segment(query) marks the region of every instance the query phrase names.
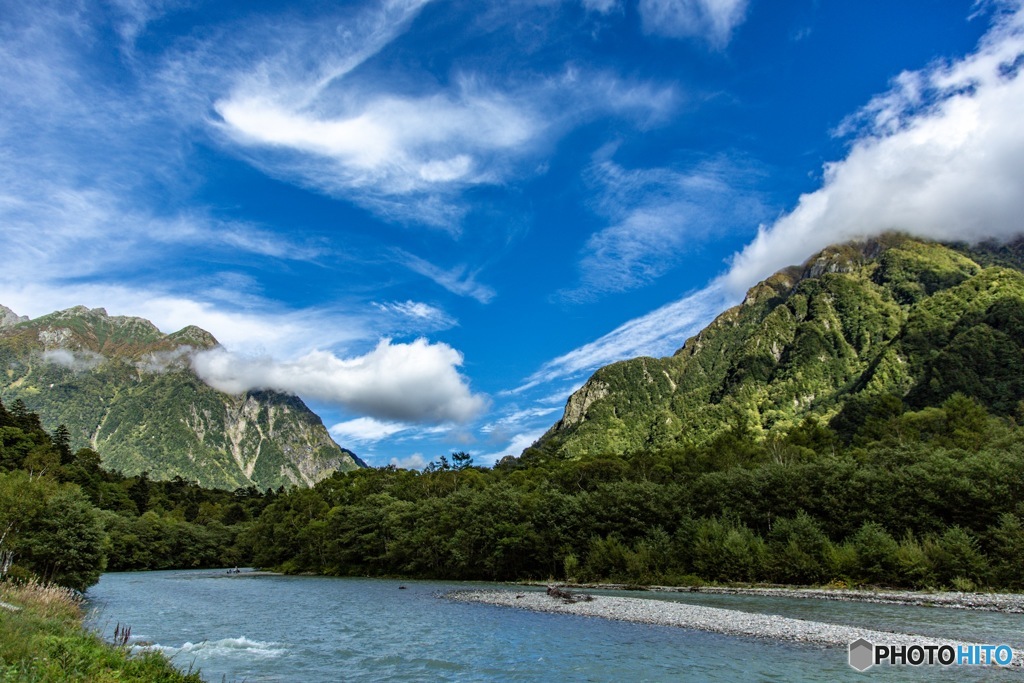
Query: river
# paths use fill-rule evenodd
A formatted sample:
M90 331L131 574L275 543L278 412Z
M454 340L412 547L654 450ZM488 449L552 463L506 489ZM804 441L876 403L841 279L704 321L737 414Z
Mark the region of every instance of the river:
M898 680L1024 680L1018 673L965 667L874 668L860 675L848 666L846 650L780 643L664 627L453 602L438 597L452 589L481 587L489 584L236 574L213 570L107 573L88 592L90 626L110 638L117 623L132 627L132 641L164 651L181 669L198 668L209 683L377 681L747 681ZM643 597L678 600L846 624L1022 647L1024 617L985 612L747 596L637 593Z

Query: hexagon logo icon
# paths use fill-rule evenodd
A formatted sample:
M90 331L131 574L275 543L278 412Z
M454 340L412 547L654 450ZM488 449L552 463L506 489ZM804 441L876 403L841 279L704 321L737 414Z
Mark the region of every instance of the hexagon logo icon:
M862 638L850 643L849 648L849 665L855 669L862 672L873 666L874 652L874 647L872 643Z

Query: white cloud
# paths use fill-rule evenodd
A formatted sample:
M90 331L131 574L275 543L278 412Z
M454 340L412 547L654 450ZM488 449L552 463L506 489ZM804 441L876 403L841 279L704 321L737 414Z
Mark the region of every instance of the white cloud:
M111 0L111 4L121 12L121 16L117 22L117 30L122 38L125 47L130 53L138 36L144 33L148 24L177 9L185 7L189 4L189 0Z
M333 425L330 429L331 434L340 440L365 443L378 441L410 429L412 425L399 422L383 421L368 417L361 417Z
M389 464L401 469L423 469L427 464L427 460L421 453L415 453L403 458L392 457Z
M240 61L210 86L217 119L211 122L228 145L265 173L334 196L348 198L391 220L431 225L455 231L466 210L458 195L471 186L499 183L536 173L538 155L549 149L554 140L581 122L608 114L626 117L645 127L666 120L678 100L675 88L630 80L605 72L584 72L572 66L537 74L524 67L495 79L476 71L455 72L445 83L422 77L411 79L398 72L382 79L371 59L388 43L398 40L423 3L391 3L382 8L370 9L344 23L344 40L337 39L339 21L282 21L278 31L289 40L276 37L262 51L268 56L256 63ZM201 70L205 64L184 60L188 70Z
M520 410L516 410L509 414L504 416L493 422L487 423L480 428L481 432L487 434L498 433L502 433L509 430L513 430L525 423L550 414L557 411L558 407L536 407Z
M492 300L496 294L492 287L476 282L476 276L480 273L479 269L471 271L467 265L458 265L449 270L445 270L417 256L397 249L395 253L399 263L411 270L433 281L440 286L449 291L460 296L465 296L475 299L481 303L486 304Z
M880 95L844 126L846 132L862 130L845 159L826 166L823 187L801 197L796 208L770 226L762 226L754 240L736 256L725 281L735 295L785 265L799 263L828 244L898 230L933 239L979 241L987 238L1008 239L1024 231L1020 216L1024 215L1024 127L1019 124L1024 105L1024 80L1018 72L1024 56L1024 11L1018 3L1012 13L1002 15L974 53L962 59L899 76L890 92Z
M533 445L547 430L546 428L535 430L530 432L518 434L511 438L503 449L498 451L474 456L474 460L476 464L488 466L492 465L506 455L518 456L527 448Z
M214 104L229 133L240 142L290 150L319 157L333 170L328 181L338 188L372 189L385 195L400 195L429 191L439 184L471 185L494 180L493 170L485 158L496 152L509 153L520 149L539 134L540 119L524 109L524 105L494 91L483 90L468 82L456 94L401 98L392 95L346 94L344 103L333 102L333 107L345 110L334 115L326 115L320 110L298 110L258 96L235 95Z
M696 333L719 313L736 303L736 298L726 290L719 279L705 288L640 317L627 322L598 339L547 362L514 391L521 392L541 384L586 373L613 362L639 356L664 356L672 353L680 347L686 338Z
M73 351L61 348L59 349L50 349L43 352L41 357L44 362L56 364L76 372L86 371L94 368L103 363L106 359L101 355L88 350Z
M188 210L160 207L161 200L172 196L171 207L181 206L179 189L191 182L190 170L181 163L184 132L199 119L196 112L175 119L178 95L190 92L189 88L161 90L144 72L146 65L136 63L98 66L91 58L107 36L111 17L127 41L149 21L177 6L172 0L122 0L112 10L89 3L37 3L5 6L0 24L0 92L4 92L4 106L0 108L0 217L6 248L21 257L8 260L0 275L1 288L19 288L23 282L66 282L70 279L133 277L153 263L186 253L191 261L198 251L218 257L243 253L271 258L310 261L322 256L322 249L278 236L259 226L219 219L201 207ZM169 279L182 288L191 286L179 276Z
M190 359L195 349L189 346L181 346L174 350L147 354L136 363L136 367L143 372L158 374L164 373L171 368L187 368L190 364Z
M404 302L372 303L380 311L414 323L418 325L430 327L434 329L444 329L457 325L456 321L443 310L429 304L408 300Z
M114 284L8 283L0 283L0 301L21 313L36 317L80 304L92 308L105 308L112 315L138 316L150 320L163 332L172 332L193 324L208 331L227 347L237 352L250 353L270 353L278 356L289 357L306 352L310 338L325 347L344 346L372 337L375 329L372 321L355 313L329 308L317 308L294 311L278 309L265 301L248 309L234 310L214 305L200 298L179 296L160 291Z
M604 73L585 73L570 67L561 73L525 82L490 83L472 74L463 75L447 88L422 84L419 92L382 91L378 81L347 76L339 83L321 81L316 91L294 85L309 77L306 73L289 73L280 84L251 79L215 103L220 130L245 153L247 159L264 171L335 196L345 196L391 218L430 224L455 231L463 212L454 195L470 186L501 183L518 174L533 174L537 164L531 161L564 131L587 119L607 113L630 117L644 127L663 121L678 101L674 88L629 81Z
M516 393L553 380L576 376L611 362L643 355L665 356L719 313L738 302L750 286L784 267L800 263L829 244L899 230L939 240L1009 239L1023 233L1024 195L1020 190L1024 171L1024 128L1019 125L1020 112L1024 111L1024 79L1018 74L1024 59L1024 7L1017 3L1012 12L1002 14L975 53L956 61L899 76L891 91L876 98L844 127L849 132L866 125L844 160L827 165L823 187L801 198L797 207L770 226L761 226L755 239L734 257L730 270L701 290L625 324L606 335L544 364Z
M613 11L620 9L621 5L619 0L581 0L582 4L587 10L603 14L607 14Z
M216 389L235 394L254 389L272 389L297 394L383 421L430 422L465 422L475 417L486 407L487 401L482 395L472 393L466 381L457 371L463 360L461 353L443 343L430 343L422 338L406 345L383 338L373 351L359 357L341 358L325 351L313 351L295 360L278 362L268 357L245 357L220 348L195 354L192 365L201 378Z
M745 20L748 0L639 0L639 10L644 28L646 32L677 38L702 38L714 47L722 48L730 41L734 29Z
M590 300L605 292L622 291L645 285L664 274L684 258L690 246L717 234L756 222L765 212L756 194L748 189L753 172L723 159L705 161L686 171L663 168L627 170L604 157L608 151L602 150L589 172L592 183L601 187L602 195L598 210L615 222L589 237L578 267L581 281L578 287L560 292L561 297L573 301Z

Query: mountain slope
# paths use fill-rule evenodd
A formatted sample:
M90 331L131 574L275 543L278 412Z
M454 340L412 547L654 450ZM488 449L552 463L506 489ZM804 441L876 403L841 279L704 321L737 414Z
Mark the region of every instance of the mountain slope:
M571 457L704 445L732 430L751 431L757 438L785 434L807 417L830 421L841 433L849 433L892 395L912 406L932 405L959 391L975 398L996 414L1011 414L1024 396L1024 280L1017 246L968 250L889 234L877 239L827 248L802 266L785 269L752 288L741 305L726 311L669 358L636 358L600 368L568 401L562 419L534 446L546 452Z
M101 454L105 466L132 475L146 470L156 480L181 476L205 486L227 488L255 485L261 489L295 484L309 486L337 470L353 469L363 464L351 453L334 443L320 419L297 397L265 390L234 397L214 390L199 379L190 367L190 353L218 345L211 334L193 325L166 336L149 321L139 318L107 315L104 309L89 309L81 306L29 320L0 308L0 397L8 406L20 398L30 410L38 412L49 430L63 423L69 428L72 448L90 446Z

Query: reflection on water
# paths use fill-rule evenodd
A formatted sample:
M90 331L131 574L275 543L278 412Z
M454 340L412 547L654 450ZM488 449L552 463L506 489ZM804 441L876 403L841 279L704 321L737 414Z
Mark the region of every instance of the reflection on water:
M200 668L208 681L463 681L787 681L862 680L867 674L878 680L965 680L966 673L978 680L1019 677L1005 671L925 668L873 669L862 675L847 667L845 649L794 645L670 628L452 602L437 597L447 591L481 584L225 574L220 571L170 571L107 574L87 593L93 610L91 624L110 638L116 623L131 625L134 642L165 652L182 669ZM640 593L638 597L671 599L877 628L879 623L898 625L897 629L979 641L979 633L1000 635L1015 648L1021 647L1021 617L973 612L743 596Z

